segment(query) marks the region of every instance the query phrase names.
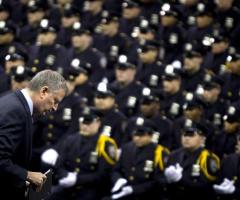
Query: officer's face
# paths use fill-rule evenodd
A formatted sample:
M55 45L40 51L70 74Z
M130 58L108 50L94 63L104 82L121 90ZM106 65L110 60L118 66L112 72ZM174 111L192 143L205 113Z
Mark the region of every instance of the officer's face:
M186 109L184 112L184 116L190 119L194 120L199 119L202 113L202 109L201 109L197 107L193 107L190 109Z
M8 32L9 33L1 34L0 35L0 44L8 44L13 41L14 37L14 35L12 33Z
M90 45L92 40L91 36L90 36L87 34L82 34L80 35L76 35L72 37L72 44L74 48L79 48L84 50L85 49Z
M171 26L175 24L177 20L176 19L174 16L169 16L165 15L167 16L162 16L161 18L161 22L162 26Z
M65 95L66 95L64 90L62 89L61 89L51 92L47 86L45 86L41 88L37 95L34 102L34 113L36 113L38 115L45 115L50 112L52 111L56 111L59 104L61 102Z
M146 117L150 117L151 116L159 110L159 103L153 102L152 103L146 104L141 104L140 106L140 110L142 114Z
M142 136L137 135L133 135L133 141L137 147L142 147L147 145L151 143L152 139L152 136L148 134L144 134L146 135L140 135Z
M218 98L220 94L220 88L211 88L213 89L205 90L204 89L203 96L204 101L209 103L217 101Z
M229 44L228 42L220 41L222 42L213 43L211 51L213 52L211 53L218 54L219 54L223 52L228 48Z
M75 16L70 16L72 17L63 17L61 21L62 25L64 28L68 28L72 26L74 23L79 21L79 17Z
M132 7L134 8L124 8L123 11L122 15L123 13L123 18L127 19L131 19L137 17L140 13L141 9L137 7Z
M96 97L94 99L94 103L95 107L101 110L107 110L113 107L115 103L115 101L114 97L109 96L107 97L102 98Z
M51 32L47 32L45 33L40 33L37 37L37 42L41 44L42 45L49 45L53 44L56 38L56 34Z
M27 15L28 23L32 25L35 24L36 24L41 21L41 18L42 20L44 16L44 12L40 10L39 11L33 12L28 12Z
M213 20L212 17L205 15L201 16L197 16L196 20L197 26L197 27L202 28L206 27L211 24Z
M110 22L106 24L101 24L102 32L105 36L106 35L110 36L114 34L116 31L117 33L118 26L118 22L117 22L111 21L113 22Z
M221 10L226 10L231 8L234 0L218 0L216 1L217 7Z
M187 58L184 58L184 68L185 70L190 72L195 71L200 68L200 66L202 62L202 58L197 57L189 58L185 57Z
M229 134L233 133L237 133L235 132L238 131L240 126L238 122L231 122L231 123L227 121L224 121L224 131Z
M227 66L229 71L234 74L240 74L240 60L236 61L232 61L227 63Z
M155 34L153 32L149 31L146 33L142 33L140 32L138 36L138 39L139 41L144 40L148 40L146 41L150 40L154 40L155 38Z
M199 148L203 144L204 144L205 137L204 137L200 135L195 132L192 136L185 136L185 133L183 133L181 139L183 148L185 148L191 151L193 151Z
M171 80L163 80L163 88L164 92L172 94L170 93L174 93L178 91L179 90L181 81L178 79L175 79Z
M80 134L86 136L91 136L96 134L96 132L97 134L101 124L99 119L96 119L94 120L90 123L85 123L81 122L80 125Z
M156 60L157 56L157 50L149 50L144 52L143 52L139 54L140 60L144 63L150 63Z
M116 79L119 83L126 84L130 83L134 80L136 72L136 70L131 68L129 68L124 70L120 69L116 69Z

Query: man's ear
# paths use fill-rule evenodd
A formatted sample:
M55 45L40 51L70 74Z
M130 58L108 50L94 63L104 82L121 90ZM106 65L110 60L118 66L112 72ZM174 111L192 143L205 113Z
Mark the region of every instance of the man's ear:
M40 90L40 97L43 98L45 97L43 96L45 96L49 93L49 89L48 86L43 86Z

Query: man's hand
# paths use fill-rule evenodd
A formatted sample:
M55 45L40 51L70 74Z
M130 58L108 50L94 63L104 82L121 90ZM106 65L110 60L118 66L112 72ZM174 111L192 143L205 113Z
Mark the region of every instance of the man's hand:
M34 172L28 171L27 174L27 181L31 183L30 184L34 185L35 187L36 185L36 190L37 192L41 191L43 185L47 178L46 175L42 174L44 173L38 172Z

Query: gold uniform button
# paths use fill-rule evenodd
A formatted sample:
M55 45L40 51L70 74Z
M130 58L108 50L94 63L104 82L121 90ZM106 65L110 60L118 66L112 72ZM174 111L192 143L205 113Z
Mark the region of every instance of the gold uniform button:
M54 119L54 116L53 115L49 115L49 119Z
M48 127L49 129L53 129L54 125L53 127L53 124L49 124Z
M93 166L90 167L91 170L95 170L95 167Z
M145 177L147 179L150 177L149 174L146 174Z
M76 163L80 163L80 158L76 158Z
M134 177L133 176L129 176L129 180L132 181L134 180Z
M80 172L80 168L75 168L75 170L74 171L78 173Z
M39 64L39 60L37 59L35 59L34 62L34 64Z
M80 186L77 186L76 189L79 190L83 187Z
M53 134L52 133L48 133L47 136L48 138L52 138L53 136Z
M134 172L136 170L135 167L133 167L130 169Z
M232 92L228 91L230 92L227 92L227 96L231 97L232 96Z

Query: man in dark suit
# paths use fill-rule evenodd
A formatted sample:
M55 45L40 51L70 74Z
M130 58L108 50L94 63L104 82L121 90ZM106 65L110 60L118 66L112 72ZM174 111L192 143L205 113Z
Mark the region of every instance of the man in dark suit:
M10 93L5 95L0 98L0 177L0 195L8 198L6 199L25 199L25 194L26 186L30 184L36 187L36 191L40 191L46 178L46 176L40 172L33 172L28 170L31 156L32 142L32 116L44 115L48 112L56 110L59 103L67 93L67 87L64 78L59 74L51 70L44 70L35 75L30 82L27 88Z

